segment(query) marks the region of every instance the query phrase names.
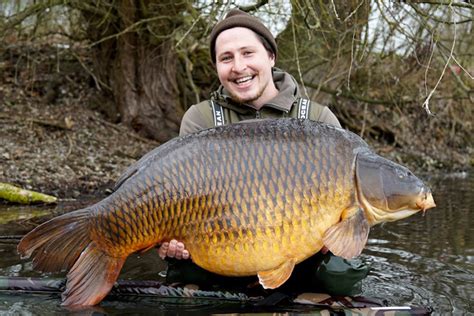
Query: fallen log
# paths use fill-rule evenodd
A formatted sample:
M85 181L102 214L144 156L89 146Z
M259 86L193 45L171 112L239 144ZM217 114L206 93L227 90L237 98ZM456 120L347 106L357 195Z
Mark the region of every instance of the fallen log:
M13 203L28 204L41 202L44 203L54 203L58 200L56 197L33 191L21 188L12 184L0 182L0 199L3 199Z

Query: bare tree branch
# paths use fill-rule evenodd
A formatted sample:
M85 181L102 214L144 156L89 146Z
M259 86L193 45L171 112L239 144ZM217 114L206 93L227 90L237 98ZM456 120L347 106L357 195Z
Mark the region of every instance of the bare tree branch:
M47 1L40 1L31 5L27 6L24 10L18 13L7 18L7 22L2 26L3 30L2 34L23 22L27 18L32 16L37 15L42 12L49 8L52 8L58 6L70 6L74 8L90 12L96 14L103 15L107 13L99 9L95 6L90 5L86 2L74 0L51 0Z
M418 0L412 0L410 1L406 1L409 3L419 3L428 4L439 5L452 6L459 7L463 8L474 9L474 5L469 3L454 2L450 0L446 1L438 1Z
M238 6L239 9L245 12L251 12L255 11L261 7L267 4L268 2L268 0L258 0L256 4L247 6Z
M121 31L117 33L101 38L101 39L90 44L90 48L108 40L115 38L117 38L127 33L129 33L135 30L138 26L149 23L150 22L162 19L172 19L172 17L166 16L157 16L149 18L145 19L142 19L132 24ZM173 36L173 34L169 34L165 36L161 36L161 38L169 38Z
M454 52L454 50L456 43L456 24L454 24L454 34L453 41L451 49L450 54L447 61L446 62L441 75L440 76L434 87L431 91L428 96L425 100L423 104L423 107L428 114L431 115L433 114L429 108L429 103L431 98L445 74L447 68L448 68L449 64ZM449 7L452 10L451 4Z

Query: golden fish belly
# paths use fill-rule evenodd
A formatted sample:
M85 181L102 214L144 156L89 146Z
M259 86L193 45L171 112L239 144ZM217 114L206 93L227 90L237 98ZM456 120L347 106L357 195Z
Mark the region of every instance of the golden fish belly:
M210 234L198 234L186 241L187 248L191 251L194 262L208 270L222 275L237 276L253 275L260 271L272 269L290 259L295 259L297 263L302 261L320 250L323 246L322 239L324 231L338 221L341 212L331 211L329 216L316 216L314 221L306 217L296 218L284 222L264 225L254 228L245 229L237 227L233 230L228 230L227 232L217 231Z
M272 196L260 196L254 208L241 211L246 208L237 204L230 207L214 220L208 220L204 222L188 223L190 228L185 234L175 237L184 241L192 256L194 262L205 269L219 274L231 276L239 276L254 275L260 271L270 270L291 259L295 259L297 263L302 261L320 250L323 246L322 237L327 229L339 221L342 211L349 206L352 201L352 196L349 190L340 195L318 190L318 199L300 199L301 195L293 188L287 198L279 204ZM339 190L344 186L340 183L334 187L326 187L332 192Z

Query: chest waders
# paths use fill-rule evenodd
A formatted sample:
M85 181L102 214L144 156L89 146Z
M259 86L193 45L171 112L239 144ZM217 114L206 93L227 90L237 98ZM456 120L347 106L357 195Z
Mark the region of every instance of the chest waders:
M215 127L220 126L226 125L226 118L225 114L224 109L221 105L211 99L209 102L211 106L214 125ZM296 102L297 108L297 114L296 118L303 119L309 119L309 116L311 108L311 101L307 99L299 97Z

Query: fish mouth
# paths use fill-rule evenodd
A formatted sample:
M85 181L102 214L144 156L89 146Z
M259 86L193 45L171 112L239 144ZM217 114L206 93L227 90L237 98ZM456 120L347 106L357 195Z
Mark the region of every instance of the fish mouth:
M428 209L436 207L432 194L428 189L426 192L421 192L422 197L416 203L417 207L425 214L425 213Z
M370 216L372 217L369 221L373 225L377 223L384 222L394 221L402 219L410 216L421 211L422 211L424 216L427 210L436 206L430 189L423 187L419 193L410 197L410 203L408 204L404 203L404 206L397 209L381 209L374 206L366 202L365 203L370 205Z

